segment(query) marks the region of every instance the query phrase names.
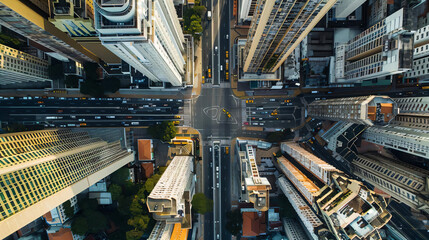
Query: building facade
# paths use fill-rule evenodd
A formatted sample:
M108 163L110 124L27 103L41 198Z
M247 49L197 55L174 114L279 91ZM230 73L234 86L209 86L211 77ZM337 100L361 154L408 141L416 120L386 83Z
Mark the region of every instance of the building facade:
M381 155L370 154L360 155L352 163L353 174L363 179L384 192L390 195L398 201L418 210L429 212L429 188L428 184L429 180L429 171L413 166L404 162L399 161L395 159L385 157Z
M48 72L48 61L34 56L18 50L12 48L5 45L0 44L0 85L6 85L19 83L26 82L35 82L48 81L53 82L49 79Z
M387 96L360 96L358 97L354 97L330 99L313 101L312 103L308 105L308 115L314 118L335 121L343 121L352 123L368 125L371 126L375 124L380 125L388 124L399 112L396 102Z
M364 140L389 148L393 149L421 157L425 158L429 158L429 131L425 130L404 127L398 126L386 126L382 127L378 126L374 126L366 129L362 136Z
M405 22L404 18L404 9L401 9L380 21L360 34L356 36L348 42L345 58L345 77L347 82L353 82L384 77L405 72L412 69L413 59L413 42L414 38L412 32L404 29Z
M273 73L278 69L292 52L336 2L336 0L312 0L306 1L300 0L296 1L280 0L282 1L259 0L256 5L244 52L244 59L243 72L248 73Z
M98 138L94 138L84 131L73 132L69 129L54 130L46 130L5 134L0 135L0 149L1 154L0 163L2 167L0 171L0 217L0 238L4 238L18 229L51 210L53 206L57 206L74 196L133 160L133 155L122 147L120 141L108 142Z
M174 86L181 86L183 81L185 62L183 55L184 49L184 38L178 18L172 1L164 0L141 0L116 2L97 0L94 1L95 11L95 27L104 46L124 61L146 76L152 81L157 82L170 83Z
M71 59L78 62L83 62L87 61L94 62L99 62L99 58L81 46L68 35L57 28L43 16L20 1L4 1L0 3L0 25L4 26L21 35L24 36L46 48L45 52L51 56L63 61L67 61Z
M253 16L255 12L256 6L258 2L258 0L241 0L243 1L239 1L239 16L240 22L251 21Z
M148 197L147 200L147 204L149 212L153 213L154 220L165 221L169 224L176 223L181 223L182 227L188 229L192 227L191 210L191 203L195 190L193 167L193 157L189 156L175 156Z

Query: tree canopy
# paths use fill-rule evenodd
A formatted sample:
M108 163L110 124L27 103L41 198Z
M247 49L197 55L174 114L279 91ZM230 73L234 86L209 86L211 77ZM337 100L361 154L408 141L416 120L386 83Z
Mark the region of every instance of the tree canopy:
M213 200L210 199L206 197L204 193L198 193L194 195L192 201L192 206L196 213L204 214L212 211L213 207Z
M116 184L111 184L109 187L108 191L110 192L112 196L112 200L114 201L118 201L121 195L122 191L122 190L121 186L120 186Z
M122 185L126 184L126 180L128 179L129 175L129 169L125 167L122 167L110 175L110 179L113 184Z
M71 204L70 200L68 200L62 204L64 209L64 212L67 218L71 219L74 215L74 207L71 206Z
M174 122L169 121L165 121L160 124L150 126L148 130L150 134L151 134L153 138L159 139L165 142L167 142L174 138L175 137L177 132L176 128L173 123Z

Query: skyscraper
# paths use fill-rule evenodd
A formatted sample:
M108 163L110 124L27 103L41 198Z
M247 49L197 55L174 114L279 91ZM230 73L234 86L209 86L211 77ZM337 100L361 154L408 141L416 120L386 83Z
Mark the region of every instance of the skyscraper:
M412 208L429 212L429 188L428 183L429 171L419 168L398 160L375 154L366 154L364 155L358 155L358 158L352 161L352 166L353 174L363 179L379 189L390 195L398 201L407 205Z
M181 223L182 228L190 229L192 225L191 212L191 203L195 190L193 167L193 157L189 156L175 156L148 197L147 200L147 204L149 212L153 213L154 219L160 221L166 221L167 224L177 223Z
M396 102L387 96L358 96L360 97L338 98L334 99L318 100L311 103L308 107L308 115L314 118L335 121L344 121L352 123L368 125L371 126L375 124L384 125L389 123L399 112Z
M181 86L184 73L185 60L182 54L184 51L184 38L172 0L164 0L108 1L100 0L94 1L95 11L95 26L103 45L123 60L154 82L161 82L170 83L174 86Z
M259 0L254 11L251 26L248 35L247 42L245 47L243 72L248 73L272 73L276 71L298 45L329 10L335 4L337 0L311 0L307 1L301 0L294 1L282 0L278 1L264 0Z
M9 29L43 46L46 53L51 56L63 61L67 61L71 59L78 62L83 62L88 61L95 62L99 61L98 57L80 45L66 34L58 29L51 23L47 19L48 15L43 15L28 6L21 1L2 1L0 4L0 25L4 26ZM45 6L46 1L33 1Z
M292 205L297 212L303 212L299 209L302 205L303 199L297 194L293 194L290 184L292 185L300 192L311 207L317 212L319 219L309 218L309 214L303 214L299 215L306 226L310 226L313 234L329 236L325 234L329 232L333 239L343 239L342 236L346 236L350 239L379 239L380 237L378 230L384 226L390 219L391 215L386 209L387 205L385 199L380 195L370 190L360 182L349 178L342 172L318 158L296 144L292 142L281 143L283 152L287 158L283 157L278 158L278 163L282 171L292 184L283 180L278 181L283 192L294 196L287 197L292 201L297 201ZM325 227L320 224L316 224L322 220Z
M348 42L345 57L346 62L345 67L345 75L346 81L359 81L384 77L408 71L412 68L413 60L413 32L405 30L405 23L406 19L403 8L392 14L353 38Z
M48 74L48 61L26 53L12 48L5 45L0 44L0 85L12 85L17 83L28 82L37 82L50 81Z
M46 130L4 134L0 135L0 200L0 239L5 237L64 202L133 160L133 155L122 147L120 141L107 142L97 137L93 137L85 131L62 130Z

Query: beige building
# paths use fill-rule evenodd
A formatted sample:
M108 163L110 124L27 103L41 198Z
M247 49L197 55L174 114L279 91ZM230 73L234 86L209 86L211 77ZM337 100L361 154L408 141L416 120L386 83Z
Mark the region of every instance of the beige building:
M246 73L273 73L278 69L292 52L337 1L335 0L311 0L307 1L301 0L294 1L284 0L277 1L265 0L259 0L256 5L247 39L246 46L244 52L244 60L243 71Z
M5 45L0 44L0 85L4 85L20 83L25 82L33 82L48 81L53 82L49 79L48 72L48 61L34 56L18 50L12 48Z
M192 225L191 212L191 203L195 190L193 163L193 156L175 156L150 194L147 199L147 204L149 212L153 213L154 219L158 221L166 221L167 224L177 223L181 223L182 228L190 229Z
M2 239L21 228L30 222L48 212L54 207L61 204L133 160L133 154L122 147L120 141L108 142L91 136L85 131L72 131L68 129L54 130L47 130L4 134L0 134L0 200L0 238Z
M315 219L303 214L299 215L301 220L309 226L313 225L314 234L319 235L324 231L328 231L333 238L339 240L344 238L340 236L345 235L350 239L380 239L379 230L390 220L391 215L386 209L387 205L385 199L380 195L375 193L364 186L361 182L348 178L345 174L340 171L330 168L329 181L324 180L320 176L318 181L314 178L320 170L318 170L318 166L327 166L319 161L311 161L310 165L304 161L312 158L308 157L301 159L293 157L297 163L293 163L284 157L278 158L278 163L281 170L291 183L283 180L279 181L280 186L285 193L294 192L287 189L292 185L298 190L308 203L316 212L327 228L321 227L319 223L316 228L313 223ZM291 203L293 207L302 200L288 196L289 200L297 201L297 203ZM307 172L300 171L297 164L300 164L308 170ZM299 157L304 154L298 154Z
M308 116L319 119L335 121L344 121L352 123L367 125L371 126L375 124L379 125L383 125L387 124L398 114L399 110L395 101L393 101L389 96L358 96L360 97L337 98L333 99L319 100L312 102L308 107Z

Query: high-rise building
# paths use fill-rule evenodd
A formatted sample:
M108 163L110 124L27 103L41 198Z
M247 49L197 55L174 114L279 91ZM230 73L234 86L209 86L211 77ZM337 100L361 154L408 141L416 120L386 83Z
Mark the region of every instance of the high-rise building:
M81 45L89 50L106 63L111 64L117 64L121 63L121 59L103 46L97 35L94 25L94 5L93 0L51 0L52 4L49 21L54 24L56 28L66 33Z
M255 12L256 6L258 2L258 0L241 0L243 1L239 1L239 16L240 22L249 21L251 21L253 16Z
M181 86L184 73L185 61L182 55L184 51L184 38L180 24L172 1L166 0L147 0L125 1L112 1L94 0L95 12L95 26L103 45L120 58L154 82L159 82L170 83L174 86Z
M353 174L363 179L372 185L395 198L399 202L406 204L412 208L425 211L429 213L429 171L419 168L398 160L380 155L372 154L359 155L352 163Z
M345 82L352 82L379 78L405 72L412 68L413 58L413 42L414 38L412 32L405 29L405 22L404 9L400 9L363 32L356 36L348 42L345 57Z
M408 97L404 98L395 98L394 100L398 103L398 107L400 110L400 114L396 116L392 124L399 126L405 127L425 130L429 130L429 97Z
M149 240L170 240L174 225L172 224L166 224L166 222L164 221L158 221L152 230L152 231L148 239Z
M5 238L10 234L64 202L133 160L133 154L122 148L120 141L106 141L90 135L87 131L79 130L73 131L68 129L54 130L35 131L5 134L0 135L0 200L0 238Z
M260 176L256 162L256 155L252 146L245 143L245 151L239 151L240 164L241 168L241 183L246 193L246 200L247 200L254 204L254 208L259 211L268 211L269 207L269 192L271 189L271 185L267 178Z
M253 16L244 52L244 59L243 72L248 73L273 73L278 69L292 52L336 2L336 0L313 0L305 1L301 0L295 1L282 0L278 1L262 0L258 0Z
M0 85L12 85L17 83L28 82L40 82L47 81L51 82L48 75L48 61L26 53L12 48L5 45L0 44Z
M331 99L313 101L312 103L308 105L308 115L314 118L335 121L343 121L352 123L368 125L371 126L375 124L380 125L388 124L399 112L396 102L387 96L360 96L358 97L354 97Z
M47 17L40 14L34 9L20 1L2 1L0 4L0 25L1 25L39 44L44 47L44 51L49 55L60 60L65 61L69 59L79 62L83 62L88 61L95 62L99 61L98 57L80 45L65 33L61 31L48 21Z
M363 139L369 142L377 144L382 146L425 158L429 158L429 131L417 129L398 126L374 126L366 129L362 135Z
M149 212L153 213L154 219L158 221L166 221L167 224L177 223L181 223L182 228L190 229L192 225L191 212L191 202L195 191L193 167L193 157L189 156L175 156L148 197L147 200L147 204Z
M385 199L380 195L370 190L360 182L349 178L345 174L323 161L304 149L300 149L299 145L292 143L282 143L282 148L286 150L284 153L290 160L283 157L278 158L279 167L292 184L302 195L308 203L317 213L319 217L327 228L320 224L316 227L311 227L315 235L324 235L323 232L328 232L333 235L333 239L343 239L342 236L346 236L350 239L380 239L379 230L390 220L391 215L386 209L387 205ZM310 222L307 216L299 215L302 221L308 225ZM280 186L282 189L288 185L286 181L282 181ZM291 205L299 212L299 206ZM301 202L298 195L296 195L297 202ZM288 197L292 201L296 201L292 198Z

